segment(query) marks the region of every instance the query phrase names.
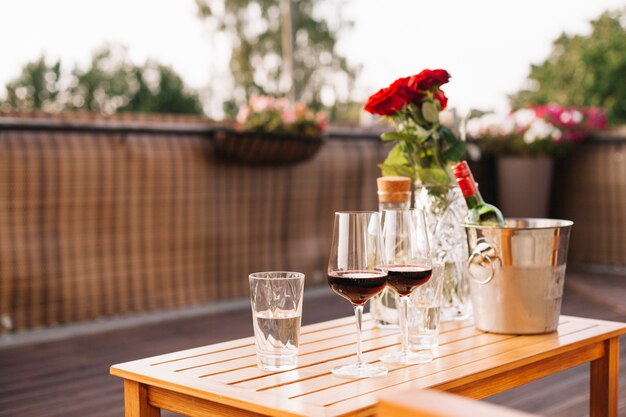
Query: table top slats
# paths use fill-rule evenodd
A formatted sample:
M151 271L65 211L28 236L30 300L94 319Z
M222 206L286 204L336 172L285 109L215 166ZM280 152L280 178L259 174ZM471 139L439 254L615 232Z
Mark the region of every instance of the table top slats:
M210 364L219 363L230 360L235 360L249 356L255 356L256 352L253 338L247 338L245 339L240 339L240 343L234 343L230 342L179 352L178 356L172 354L155 357L156 362L150 363L153 366L159 365L162 369L166 369L178 372ZM345 319L334 320L328 328L319 328L309 329L301 334L301 348L306 349L307 345L314 343L319 343L320 340L330 340L350 332L348 329L354 329L354 323L345 323ZM374 325L373 320L368 320L363 323L364 332L373 329Z
M298 396L308 404L327 406L355 396L377 391L384 388L409 382L419 379L429 378L428 384L441 382L441 375L445 375L442 381L448 381L449 377L455 377L460 374L460 367L475 372L508 363L510 360L523 358L527 352L537 352L537 345L552 347L561 343L560 339L570 336L577 338L576 334L590 329L587 324L574 324L566 330L565 335L555 333L542 336L533 336L534 340L530 341L526 338L515 337L496 341L492 343L484 344L436 359L429 363L420 365L397 366L390 370L389 375L385 378L375 378L352 381L347 384L337 385L331 389L327 388L320 390L320 386L330 385L330 381L321 381L317 387L299 387L305 390L310 389L311 393L303 392ZM291 394L289 398L296 398Z
M303 377L307 379L313 377L317 373L327 373L330 368L340 364L350 362L355 355L355 330L351 329L343 338L335 338L331 346L324 341L324 348L310 353L306 348L302 349L299 355L297 372L303 372ZM262 377L281 374L285 372L270 373L259 369L256 365L256 357L251 361L246 358L245 365L226 371L222 368L218 370L213 369L211 374L202 374L192 370L194 374L202 378L211 377L221 382L229 384L236 384ZM377 329L363 334L362 349L366 360L375 360L384 353L393 351L399 342L399 335L397 331L381 331ZM454 339L469 337L478 333L483 334L468 324L453 323L442 332L441 338L444 342L447 338Z
M327 415L337 416L356 409L373 407L380 396L393 392L400 387L405 390L420 389L446 389L445 384L452 385L451 382L459 385L463 383L463 379L458 375L474 375L481 373L495 374L501 372L506 363L502 364L495 368L492 356L480 360L446 370L424 377L419 377L395 384L389 384L385 387L377 386L368 388L361 386L359 391L354 390L351 394L343 391L343 395L333 392L333 400L326 401L322 399L317 402L328 410ZM603 329L596 327L565 336L560 340L560 344L567 344L573 341L579 341L581 336L587 336L594 337L602 334ZM495 359L508 360L515 358L516 361L522 361L532 355L521 346L517 352L510 352L512 356L506 357L507 353L501 355ZM548 348L554 346L554 340L534 345L530 352L536 352L535 348ZM311 406L315 406L315 398L302 397L302 401ZM406 370L414 375L416 371ZM375 380L365 380L365 384L370 382Z
M351 357L355 356L355 341L351 343L347 343L334 347L314 352L311 354L300 354L298 358L299 369L302 367L329 363L334 360L349 362ZM381 337L372 338L362 341L362 351L366 354L373 351L378 351L384 348L396 346L398 338L396 334L387 334ZM230 378L225 372L224 368L219 365L210 366L209 373L199 375L200 378L204 378L219 374L221 374L226 378L218 378L222 382L231 384L239 380ZM256 358L252 357L251 361L247 358L241 362L243 366L231 369L236 371L248 367L256 367Z
M512 345L514 346L520 342L516 337L508 335L500 335L483 333L471 338L463 339L449 343L440 347L433 362L417 365L404 365L384 364L389 370L389 375L385 378L361 380L349 380L337 378L328 372L320 375L318 379L290 385L282 385L280 394L289 398L303 397L332 388L333 397L339 392L333 388L340 386L347 386L354 385L359 389L363 388L363 383L374 383L380 385L383 381L393 384L406 381L413 377L418 377L431 375L448 368L452 368L480 355L487 357L503 348L508 348ZM382 354L397 351L397 346L390 348L365 358L373 363L379 363L378 359ZM413 370L411 374L406 374L407 370ZM321 394L327 399L328 394ZM504 344L505 341L511 342Z
M139 360L154 365L158 365L167 363L180 361L204 355L217 353L248 346L254 348L254 337L244 338L185 350L156 356ZM305 338L309 335L313 335L318 332L323 331L328 331L337 328L354 327L354 317L344 317L303 327L301 333L301 337ZM373 323L369 317L365 314L363 322L364 329L373 327Z
M234 373L228 376L241 377L249 375L255 375L258 377L249 376L248 379L238 382L234 380L229 383L237 386L259 390L267 390L271 388L288 384L298 382L302 379L309 379L314 375L326 375L333 366L348 363L356 360L355 355L354 342L351 351L348 351L348 355L339 359L335 356L333 362L328 362L316 363L315 366L308 366L301 364L296 370L270 374L262 371L257 367L251 368L247 375L242 372L237 375ZM515 337L513 336L487 334L476 330L472 327L467 327L448 332L440 335L440 352L448 343L478 343L474 336L480 336L485 338L487 343L497 339ZM378 362L378 358L384 354L394 352L399 348L397 342L382 349L372 350L364 353L364 360L371 362ZM391 365L384 365L389 368ZM398 337L397 333L394 337Z
M475 329L470 323L456 322L442 322L439 347L432 362L418 365L386 365L389 370L387 377L355 380L339 378L330 373L333 366L355 362L355 336L354 317L349 317L303 327L297 369L278 372L261 371L256 364L254 338L247 338L183 351L116 365L111 368L111 374L232 406L282 416L364 416L372 413L380 395L398 390L422 388L453 389L513 370L534 362L566 354L598 342L626 333L626 324L572 317L562 315L557 333L524 336L486 333ZM375 329L369 315L364 315L363 347L364 357L369 362L379 362L380 355L400 349L398 331ZM602 345L595 345L594 349L586 351L587 358L602 354Z
M335 396L335 387L354 384L360 388L362 380L343 379L335 377L329 370L334 366L354 362L355 359L353 355L349 361L343 360L337 360L320 369L317 378L310 378L304 381L294 381L288 384L286 383L273 387L265 387L258 389L265 391L275 388L279 390L279 395L289 398L295 398L302 397L326 390L332 391L332 395ZM460 340L454 347L460 346L465 351L472 350L482 345L490 345L497 340L505 340L508 338L498 335L483 334L475 338ZM380 364L379 357L387 353L391 353L397 350L399 346L395 346L369 354L363 355L365 360L371 363ZM435 360L427 364L413 365L408 366L410 368L415 367L420 372L434 372L438 370L442 363ZM390 376L400 369L405 369L408 365L384 364L390 372L386 378L369 379L369 381L386 380L390 380ZM321 394L327 397L328 394Z

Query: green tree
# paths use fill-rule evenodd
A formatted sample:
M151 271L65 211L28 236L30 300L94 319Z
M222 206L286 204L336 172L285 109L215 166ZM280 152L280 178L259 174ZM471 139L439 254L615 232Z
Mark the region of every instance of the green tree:
M56 111L62 109L61 98L61 67L60 60L48 65L44 56L42 56L34 62L28 63L23 67L21 75L11 82L6 87L6 100L0 103L0 108L7 109L26 110L39 109L37 110Z
M626 8L619 11L605 12L597 19L591 22L593 32L587 36L562 34L554 41L552 50L548 58L539 65L532 65L528 78L532 88L522 90L509 97L512 108L517 108L533 104L555 103L560 105L591 106L603 107L607 114L607 119L612 123L626 123L626 30L621 22L626 21Z
M168 67L153 62L149 62L142 68L135 67L132 72L137 88L126 104L118 109L119 112L167 113L188 114L193 114L200 115L204 113L198 94L187 92L183 80L175 71ZM148 73L153 74L159 82L148 83L146 77Z
M7 98L0 105L3 109L42 109L47 111L76 110L86 110L108 114L124 112L204 114L198 94L186 88L182 79L173 69L150 60L143 65L135 65L129 60L125 48L114 46L105 46L94 53L89 67L85 69L76 68L69 74L64 74L59 61L49 66L43 57L32 63L27 64L18 78L7 85Z
M135 65L128 59L125 48L115 46L100 48L93 56L91 66L86 70L75 69L73 73L75 82L71 89L72 105L78 108L104 113L125 112L199 114L203 113L202 107L198 95L187 90L182 79L173 69L150 60L141 66Z
M127 104L138 88L135 82L134 74L135 66L129 62L125 48L118 46L105 46L95 51L92 57L90 66L86 69L75 68L72 73L72 83L69 92L71 98L67 107L71 109L79 109L108 114L114 113L121 107Z
M281 39L281 21L280 0L196 0L200 17L210 20L213 28L226 34L232 46L230 68L235 86L232 95L232 101L225 103L225 111L230 111L247 100L253 94L281 96L287 93L285 86L280 82L283 77L283 43ZM342 96L342 91L350 92L357 72L336 49L339 33L353 24L340 18L333 24L318 16L317 7L330 2L322 0L294 0L291 9L294 45L293 56L293 83L296 100L308 102L313 108L321 107L323 90L336 97ZM335 0L331 5L334 11L341 7L342 2ZM335 16L342 14L337 12Z

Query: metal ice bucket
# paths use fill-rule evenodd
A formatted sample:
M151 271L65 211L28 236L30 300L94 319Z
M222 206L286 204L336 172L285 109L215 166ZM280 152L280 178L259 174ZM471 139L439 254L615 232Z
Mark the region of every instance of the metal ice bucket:
M475 326L483 331L510 334L536 334L550 332L556 330L560 314L566 265L569 237L573 222L565 220L520 218L506 220L506 227L481 226L465 225L469 252L466 271L469 278L474 314Z

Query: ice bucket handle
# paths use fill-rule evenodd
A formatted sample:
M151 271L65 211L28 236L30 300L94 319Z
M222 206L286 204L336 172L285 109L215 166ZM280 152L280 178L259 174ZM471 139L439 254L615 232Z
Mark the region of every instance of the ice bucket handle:
M475 283L483 285L487 284L495 277L497 265L501 267L502 263L496 248L483 239L479 239L467 261L467 270L470 277Z

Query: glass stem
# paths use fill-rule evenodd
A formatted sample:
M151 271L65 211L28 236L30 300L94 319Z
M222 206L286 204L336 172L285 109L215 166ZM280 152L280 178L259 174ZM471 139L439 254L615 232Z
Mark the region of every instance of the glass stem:
M357 331L357 365L359 366L367 364L362 359L361 337L362 325L363 305L353 304L355 314Z
M400 296L400 313L399 317L401 334L401 340L402 344L401 349L401 353L405 355L409 353L408 323L408 313L410 298L409 296Z

